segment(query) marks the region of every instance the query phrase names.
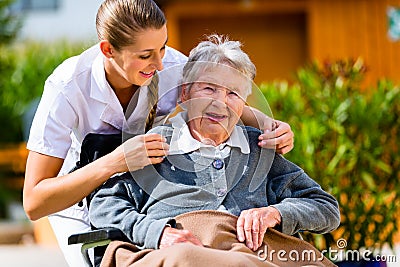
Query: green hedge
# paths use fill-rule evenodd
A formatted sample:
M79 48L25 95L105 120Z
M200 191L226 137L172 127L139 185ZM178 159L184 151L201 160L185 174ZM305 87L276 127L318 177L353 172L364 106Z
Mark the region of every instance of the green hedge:
M49 44L28 42L13 46L5 46L0 45L0 119L2 126L2 131L0 131L0 148L5 146L9 143L19 142L24 141L24 131L27 131L29 126L24 120L24 115L30 107L31 103L41 96L46 78L51 74L55 67L68 57L78 54L85 49L88 45L78 44L69 44L66 42L61 42ZM0 168L0 218L7 217L6 210L7 203L11 200L16 200L21 201L21 194L20 190L10 188L3 182L4 178L8 179L14 175L11 170Z
M85 49L88 45L78 44L70 44L66 42L60 42L47 44L41 43L27 42L22 44L10 47L0 46L0 117L4 130L0 132L0 143L18 142L23 140L23 135L22 131L23 124L22 117L28 108L30 103L41 95L46 78L50 75L56 66L69 57L78 54Z
M327 190L339 200L342 220L340 228L333 234L324 235L323 239L317 235L310 237L319 248L333 247L339 236L347 241L347 249L358 249L365 247L381 246L385 243L391 244L393 236L398 231L396 223L399 219L400 195L400 155L399 151L400 139L399 127L400 123L400 88L385 80L379 81L376 87L363 92L360 88L366 69L360 60L344 60L321 64L316 62L297 71L296 82L290 85L286 81L260 85L262 90L276 118L288 122L295 134L295 147L286 157L301 166Z

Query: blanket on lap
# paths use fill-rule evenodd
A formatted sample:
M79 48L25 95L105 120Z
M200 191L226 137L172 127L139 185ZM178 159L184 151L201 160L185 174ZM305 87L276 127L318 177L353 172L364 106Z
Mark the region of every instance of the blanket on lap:
M297 238L283 234L273 229L268 229L265 235L263 243L259 249L255 252L246 247L247 246L236 239L236 225L237 217L220 211L195 211L176 216L176 228L181 229L187 229L199 238L205 247L202 247L184 243L174 245L168 248L154 250L150 249L139 250L134 244L118 241L111 242L107 248L101 264L102 267L126 266L135 267L146 267L150 266L169 267L175 266L184 267L240 266L246 267L253 266L267 267L274 266L336 266L309 243Z

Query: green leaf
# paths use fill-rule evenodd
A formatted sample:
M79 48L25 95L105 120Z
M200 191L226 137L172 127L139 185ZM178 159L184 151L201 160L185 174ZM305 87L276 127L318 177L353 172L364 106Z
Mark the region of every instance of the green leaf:
M369 190L374 191L376 189L376 185L374 181L373 176L369 173L365 172L367 171L362 171L361 173L361 177L363 181L364 181L367 186Z
M334 169L335 169L339 162L343 157L347 149L346 145L344 144L342 145L340 145L336 152L335 156L332 158L327 167L327 171L328 173L332 173Z

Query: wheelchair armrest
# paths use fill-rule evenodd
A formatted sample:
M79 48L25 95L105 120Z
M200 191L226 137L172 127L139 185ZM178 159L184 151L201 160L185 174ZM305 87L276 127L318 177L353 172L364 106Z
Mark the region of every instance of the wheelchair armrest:
M124 234L119 229L109 227L111 228L103 228L95 230L92 230L88 232L80 233L71 235L68 239L68 245L84 243L83 244L96 242L106 240L126 240L126 238Z

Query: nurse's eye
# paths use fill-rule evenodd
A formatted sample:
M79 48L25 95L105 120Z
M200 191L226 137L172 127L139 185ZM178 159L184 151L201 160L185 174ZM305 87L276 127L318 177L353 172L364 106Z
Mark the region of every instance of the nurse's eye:
M139 56L139 58L144 60L150 58L151 55L143 55Z

